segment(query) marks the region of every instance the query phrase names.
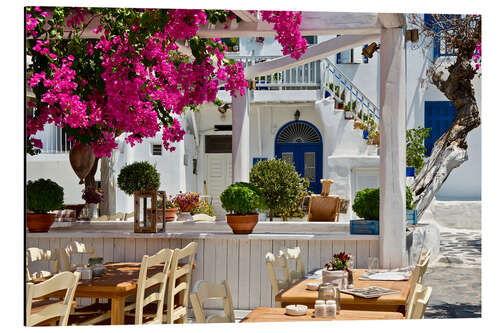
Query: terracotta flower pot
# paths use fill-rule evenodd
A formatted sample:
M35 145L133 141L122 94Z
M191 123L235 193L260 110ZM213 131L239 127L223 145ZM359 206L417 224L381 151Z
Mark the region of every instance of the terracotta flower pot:
M178 212L178 208L166 208L165 211L165 220L166 222L170 222L175 221ZM162 213L161 209L158 209L157 216L157 222L162 222ZM147 212L147 219L150 220L151 218L152 213L152 209L148 207Z
M233 214L227 214L226 216L227 220L227 224L232 228L234 234L251 234L255 226L258 222L258 214L239 215Z
M27 225L29 232L48 232L48 231L55 220L56 214L34 214L30 213L28 214L27 215Z

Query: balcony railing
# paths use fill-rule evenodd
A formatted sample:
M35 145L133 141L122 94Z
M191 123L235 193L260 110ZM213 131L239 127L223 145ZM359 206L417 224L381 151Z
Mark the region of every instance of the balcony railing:
M61 127L57 127L53 124L46 124L43 131L39 131L35 137L36 138L41 140L43 144L42 153L46 154L50 154L67 153L71 149L72 145L69 141L67 135Z
M267 75L254 78L257 90L312 90L319 89L321 84L320 69L320 61L315 61L286 70ZM242 62L244 67L250 66L260 62L271 60L280 57L278 56L251 56L229 55L227 58Z

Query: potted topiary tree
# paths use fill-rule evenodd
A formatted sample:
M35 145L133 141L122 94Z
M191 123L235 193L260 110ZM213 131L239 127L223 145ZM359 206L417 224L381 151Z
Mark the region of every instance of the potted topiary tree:
M293 165L281 159L270 159L257 162L253 167L250 173L250 183L254 185L261 191L266 205L269 209L270 220L272 221L275 214L281 216L285 221L290 215L300 204L305 196L309 194L307 191L308 184L296 171Z
M63 208L64 196L64 191L62 187L49 179L39 179L35 181L28 181L26 191L26 198L27 208L29 211L27 215L27 225L29 232L47 232L55 220L56 214L48 214L49 211L61 209Z
M221 193L220 198L223 208L230 213L226 215L227 223L232 229L234 234L247 234L251 233L258 222L258 216L257 209L266 207L259 189L251 184L242 182L239 182L231 185Z

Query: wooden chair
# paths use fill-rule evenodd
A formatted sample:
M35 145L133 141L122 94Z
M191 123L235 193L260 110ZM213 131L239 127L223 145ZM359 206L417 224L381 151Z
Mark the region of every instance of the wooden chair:
M432 287L428 287L424 288L421 284L417 284L415 287L412 304L411 309L407 312L406 319L421 319L424 317L424 313L429 302L432 291Z
M225 279L221 284L215 285L205 280L201 280L196 282L193 288L193 291L190 295L191 303L195 317L197 323L234 323L235 321L234 309L233 308L232 299L228 282ZM209 299L221 299L224 306L224 316L216 315L214 314L207 317L203 309L203 303Z
M280 256L284 256L287 262L288 269L290 281L288 282L293 283L301 279L305 276L305 272L304 265L300 256L301 252L300 247L295 247L293 248L281 248L279 254ZM296 265L296 270L290 270L289 263L290 259L291 260L295 261Z
M38 248L32 248L26 249L26 279L29 280L36 278L41 278L48 277L55 273L59 273L61 271L60 266L60 249L56 249L46 250ZM40 262L43 261L48 261L50 266L51 262L53 268L49 271L43 270L31 272L29 266L36 262Z
M26 292L26 326L34 326L38 324L54 318L59 318L59 326L66 326L68 321L77 284L81 274L78 272L73 273L69 272L61 272L46 281L39 283L40 284L27 283ZM40 298L60 290L67 290L63 301L48 305L41 310L33 314L32 304L34 299Z
M277 294L290 286L290 282L291 280L287 260L283 254L277 257L272 253L269 252L265 255L266 265L269 274L273 296L273 300ZM281 280L278 279L275 269L281 269L283 273L283 279ZM275 302L275 307L281 307L281 302Z
M132 213L124 213L123 219L121 220L126 221L130 218L134 217L134 212L130 212Z
M96 251L94 247L81 242L76 241L72 241L63 248L61 252L62 266L64 271L70 271L76 269L77 265L71 265L71 256L77 254L86 254L91 257L96 255Z
M431 255L431 251L427 249L423 248L420 255L412 277L410 283L410 289L408 299L407 313L412 312L412 308L414 304L415 290L417 284L422 284L423 277L427 269L430 259Z
M194 262L196 250L198 245L196 242L192 242L182 249L175 248L173 255L168 282L167 295L167 309L166 314L163 315L163 323L171 324L180 319L183 323L187 323L187 314L189 290L191 280L192 270ZM180 260L187 258L187 263L179 265ZM178 304L175 304L176 294L178 299Z

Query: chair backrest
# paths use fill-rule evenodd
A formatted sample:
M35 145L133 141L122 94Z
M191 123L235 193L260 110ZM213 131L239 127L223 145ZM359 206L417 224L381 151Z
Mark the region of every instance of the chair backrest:
M26 326L32 326L52 318L59 317L59 326L66 326L67 324L78 281L80 277L80 272L70 273L72 272L61 272L46 281L39 283L40 284L27 283L26 294ZM41 310L32 314L32 303L33 299L39 298L57 291L66 289L66 293L63 301L48 305Z
M289 271L290 283L292 283L303 278L305 275L305 270L304 265L301 258L301 251L300 247L295 247L293 248L281 248L279 252L280 256L284 256L287 261L288 271ZM289 265L289 260L295 261L296 265L296 269L291 271Z
M132 213L125 213L123 219L123 221L126 221L130 218L134 217L134 212L130 212Z
M33 247L26 250L26 279L29 280L34 278L38 278L47 277L54 273L58 273L61 271L60 264L60 249L55 249L47 250ZM50 271L41 270L39 271L30 272L29 266L33 263L40 261L48 261L53 263L53 269Z
M225 279L221 284L215 285L205 280L201 280L196 282L193 288L193 291L190 296L191 303L195 317L197 323L221 323L225 322L234 323L235 319L234 312L230 290L228 282ZM206 316L203 307L204 302L209 299L221 299L223 303L225 316L214 315Z
M431 251L426 249L422 249L421 253L414 270L410 283L410 288L408 302L408 306L407 313L410 313L413 309L415 293L415 289L417 285L422 283L423 277L427 269L430 259Z
M428 287L424 288L421 284L417 284L415 288L413 300L413 305L407 313L406 319L422 319L427 306L429 302L432 291L432 287Z
M282 290L289 287L291 279L287 260L284 255L275 256L273 253L269 252L265 254L266 266L268 271L270 279L273 298ZM281 269L283 273L283 280L278 280L275 268L276 269ZM280 302L275 302L275 306L279 307L281 306Z
M173 255L168 282L167 299L167 304L166 323L169 324L173 323L177 319L182 318L183 323L187 323L187 315L189 290L191 279L193 265L198 244L196 242L192 242L182 249L175 248ZM179 265L179 261L187 257L187 263ZM179 303L175 305L175 296L178 294ZM176 306L174 310L174 305Z
M91 256L96 256L96 251L94 247L81 242L76 241L72 241L65 246L61 251L62 267L65 272L73 269L75 265L71 265L71 256L74 254L88 254Z
M309 200L308 215L308 221L318 221L316 222L325 221L339 221L340 207L340 198L337 196L327 196L325 197L317 195L311 195Z
M143 255L139 275L137 292L136 296L135 319L135 325L143 324L143 308L153 302L157 302L157 311L155 316L152 320L147 322L147 324L162 324L164 300L168 276L172 258L174 251L169 249L162 249L159 252L152 256ZM163 264L163 270L150 277L147 277L148 267ZM152 292L146 292L146 289L157 284L160 285Z

